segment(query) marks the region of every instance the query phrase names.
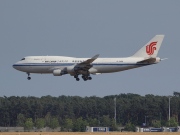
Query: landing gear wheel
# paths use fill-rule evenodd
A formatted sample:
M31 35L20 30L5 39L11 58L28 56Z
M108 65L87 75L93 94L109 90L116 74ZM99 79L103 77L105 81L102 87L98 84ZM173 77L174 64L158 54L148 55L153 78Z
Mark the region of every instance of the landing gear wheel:
M78 74L77 74L75 75L74 76L74 77L76 80L77 81L81 80L78 78Z
M85 77L82 78L84 79L82 80L87 81L87 78Z
M28 75L27 79L30 80L31 80L30 73L27 73Z
M82 77L84 81L91 80L92 80L92 77L90 76L85 76L83 75Z

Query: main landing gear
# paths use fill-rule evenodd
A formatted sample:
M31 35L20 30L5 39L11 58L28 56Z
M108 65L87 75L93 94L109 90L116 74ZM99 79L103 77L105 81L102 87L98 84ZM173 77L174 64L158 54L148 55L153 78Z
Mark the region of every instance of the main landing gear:
M90 80L92 80L92 77L88 75L89 76L82 75L82 79L85 81ZM75 75L74 78L77 80L75 81L79 81L80 80L78 76L79 75Z
M79 81L80 79L79 80L78 75L76 75L73 77L77 80L75 81Z
M91 80L92 80L92 77L90 76L86 76L82 75L82 77L84 81Z
M27 79L30 80L31 80L30 73L27 73L28 75Z

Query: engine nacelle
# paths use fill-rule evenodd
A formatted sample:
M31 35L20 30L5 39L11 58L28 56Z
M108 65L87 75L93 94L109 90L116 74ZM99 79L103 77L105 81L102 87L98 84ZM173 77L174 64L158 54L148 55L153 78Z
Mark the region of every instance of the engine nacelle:
M66 69L69 74L74 73L74 66L68 66L67 69Z
M62 70L58 69L54 70L53 71L53 75L56 76L62 76Z
M94 74L98 73L97 69L94 68L90 68L89 71L89 73Z

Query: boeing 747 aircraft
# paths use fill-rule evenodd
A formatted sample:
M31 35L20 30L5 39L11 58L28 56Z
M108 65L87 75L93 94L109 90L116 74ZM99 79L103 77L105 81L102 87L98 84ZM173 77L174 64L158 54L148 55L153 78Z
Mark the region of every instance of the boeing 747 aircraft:
M153 38L138 51L133 55L129 57L123 58L98 58L99 56L98 54L91 58L80 58L61 56L28 56L23 58L12 66L19 71L25 72L28 74L28 78L26 79L31 80L30 73L48 74L52 74L55 76L61 76L66 74L70 74L72 76L78 81L80 80L78 75L82 75L82 79L85 81L90 80L93 78L89 75L92 74L96 75L98 74L107 73L118 72L131 69L150 65L159 63L162 59L160 59L157 55L163 40L164 36L165 35L157 35Z

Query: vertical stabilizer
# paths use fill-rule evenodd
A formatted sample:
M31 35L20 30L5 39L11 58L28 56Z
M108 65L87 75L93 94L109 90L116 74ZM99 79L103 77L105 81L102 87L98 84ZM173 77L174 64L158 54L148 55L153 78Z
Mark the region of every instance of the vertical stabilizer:
M155 58L157 55L162 43L164 36L165 35L157 35L153 38L146 44L138 51L131 57L143 57L147 58L150 57Z

